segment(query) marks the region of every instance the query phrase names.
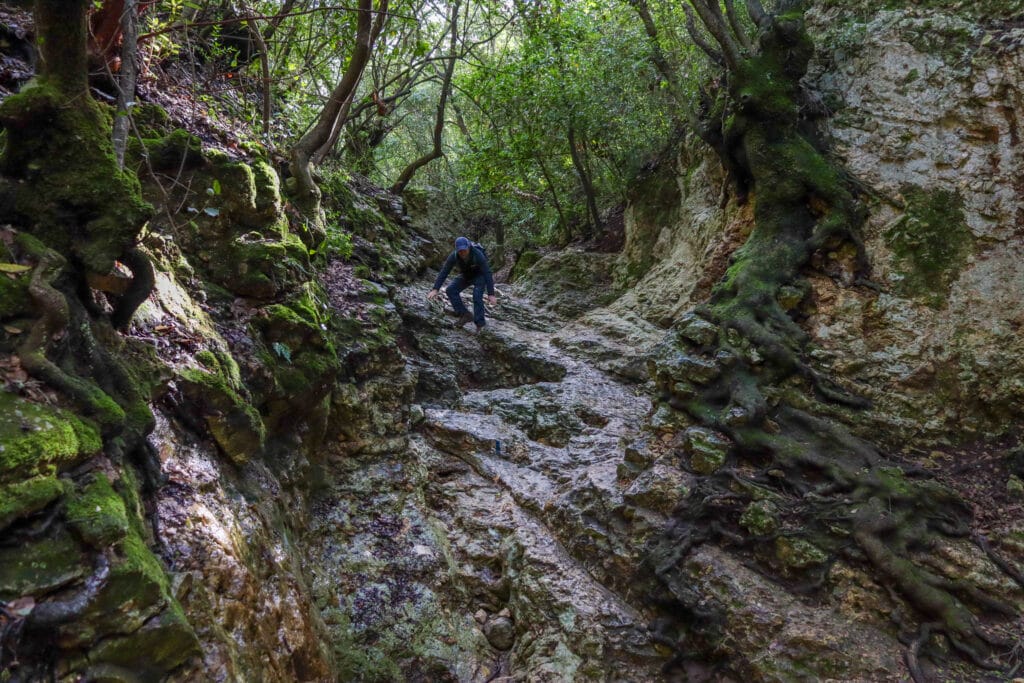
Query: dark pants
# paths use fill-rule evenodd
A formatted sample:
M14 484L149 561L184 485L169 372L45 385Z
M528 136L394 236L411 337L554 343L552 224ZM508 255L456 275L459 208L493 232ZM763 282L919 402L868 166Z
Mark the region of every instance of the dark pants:
M446 289L446 293L456 313L461 314L469 312L463 303L460 295L462 291L471 285L473 286L473 311L475 324L479 327L486 324L484 302L485 281L482 273L481 274L471 280L467 280L461 275L451 282Z

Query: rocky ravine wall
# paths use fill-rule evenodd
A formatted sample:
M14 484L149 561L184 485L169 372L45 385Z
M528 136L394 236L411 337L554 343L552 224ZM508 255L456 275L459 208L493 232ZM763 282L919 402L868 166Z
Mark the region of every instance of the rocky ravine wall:
M938 9L880 10L845 3L808 14L819 45L819 57L810 79L834 114L826 121L834 150L863 188L870 213L864 236L873 270L868 287L844 287L827 278L817 278L807 326L820 349L817 354L876 404L858 427L894 446L914 437L922 446L961 443L1004 433L1024 408L1024 258L1024 212L1021 89L1024 72L1024 27L995 18L984 21ZM703 298L722 272L750 221L747 207L722 202L722 176L718 161L695 140L685 146L674 170L662 169L638 187L627 215L627 242L616 271L620 285L632 288L608 309L619 317L638 314L649 322L664 326ZM608 310L590 313L594 324L608 324ZM999 7L1005 17L1013 16L1012 3Z
M813 291L800 319L812 338L812 356L873 402L873 409L859 412L849 428L890 452L910 454L931 469L958 472L945 480L956 487L982 481L991 462L1005 463L973 500L981 527L1018 568L1024 557L1024 531L1016 514L990 515L992 509L1018 510L1022 491L1018 437L1022 379L1020 326L1024 285L1021 256L1020 125L1024 30L1006 18L1021 14L1012 4L981 3L952 12L932 7L887 11L880 2L818 3L809 15L819 52L810 78L833 113L826 123L833 148L860 187L869 215L864 236L873 271L866 282L811 276ZM684 557L681 578L716 617L713 653L742 680L905 680L908 676L894 625L907 608L853 562L782 545L766 549L783 576L807 567L826 567L821 588L811 601L781 588L748 565L742 553L706 543ZM628 377L637 369L627 359L642 357L684 313L704 300L751 228L751 208L729 201L718 159L697 140L685 144L672 168L660 168L636 187L628 210L626 244L614 268L616 288L625 292L612 304L589 311L559 337L565 347L589 355L603 368ZM659 443L684 454L684 469L710 476L726 456L727 444L683 436L689 424L672 411L660 409L647 417L651 435L632 442L622 479L640 481L659 467L678 468ZM1020 588L968 544L952 542L930 549L929 567L942 577L971 582L1020 610L1024 602ZM561 255L549 255L527 274L530 288L559 287L550 275ZM936 680L983 680L985 673L956 667L927 671ZM707 625L698 624L697 633L667 630L659 635L688 649ZM757 526L757 505L742 523ZM691 471L684 479L687 488L701 485ZM589 258L598 273L605 268L599 255ZM628 515L650 514L642 503Z

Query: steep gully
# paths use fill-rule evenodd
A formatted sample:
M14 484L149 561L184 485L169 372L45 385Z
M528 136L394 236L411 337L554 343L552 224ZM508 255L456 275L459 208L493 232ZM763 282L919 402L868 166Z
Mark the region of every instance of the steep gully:
M663 517L679 497L684 475L674 468L637 485L624 475L623 456L641 436L640 429L651 404L641 385L596 369L593 363L566 350L575 334L568 324L517 299L509 287L485 332L478 334L453 327L451 318L424 301L425 285L400 290L396 302L406 329L401 343L418 377L411 422L414 430L408 450L332 462L333 482L314 506L308 543L315 550L308 559L315 594L327 592L338 609L325 612L325 619L342 642L364 654L349 666L364 675L380 666L379 674L414 680L499 680L503 675L538 680L658 680L667 654L654 646L630 582L645 535L662 527ZM627 519L622 507L628 498L643 498L647 517Z

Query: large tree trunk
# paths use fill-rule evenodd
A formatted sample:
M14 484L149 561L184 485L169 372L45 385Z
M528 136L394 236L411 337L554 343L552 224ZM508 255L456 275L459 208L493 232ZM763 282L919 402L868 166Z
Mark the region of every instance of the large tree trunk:
M35 8L36 30L39 36L45 38L39 41L41 61L40 76L70 96L77 95L86 96L88 91L87 43L87 10L91 3L87 0L36 0Z

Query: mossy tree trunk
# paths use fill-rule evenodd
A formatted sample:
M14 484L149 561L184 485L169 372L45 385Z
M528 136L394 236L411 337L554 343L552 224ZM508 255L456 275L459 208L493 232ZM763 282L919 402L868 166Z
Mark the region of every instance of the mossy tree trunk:
M812 364L807 335L798 323L810 289L803 275L812 267L820 267L850 287L868 268L858 233L866 213L844 181L842 173L816 144L801 80L814 51L799 2L781 2L776 12L768 14L757 0L747 0L747 18L741 17L730 0L723 10L717 0L693 0L688 7L692 37L723 71L718 90L707 94L699 135L716 149L743 199L754 202L755 227L708 301L676 326L653 369L662 402L693 422L686 447L692 455L701 436L714 431L729 446L723 466L706 476L677 510L677 521L652 547L648 563L659 583L660 599L674 601L695 617L701 614L701 596L694 595L682 565L692 549L703 543L724 543L748 554L770 574L781 575L784 562L773 550L777 538L798 539L831 558L839 556L861 564L917 611L923 634L943 633L955 649L979 666L997 667L989 658L999 641L979 626L976 614L1013 611L966 585L951 582L912 559L938 537L968 537L972 535L970 508L949 490L886 457L875 446L851 435L837 416L851 419L869 405ZM764 497L778 502L776 519L795 521L763 528L753 521ZM824 582L829 561L801 579L811 584ZM914 678L920 677L915 648L907 656ZM744 31L747 23L756 28L756 40ZM982 549L992 554L984 540L975 535Z
M120 641L128 655L119 660L126 670L149 671L158 679L196 653L198 642L158 569L161 565L146 545L144 526L124 500L136 498L134 465L138 466L149 491L159 484L159 460L145 438L155 425L145 384L120 357L124 346L114 328L125 327L154 284L152 265L135 240L153 209L141 199L138 178L120 169L114 155L110 114L92 99L88 89L86 0L36 0L34 10L42 62L38 79L0 104L0 123L7 133L0 161L0 189L5 220L18 234L6 254L32 267L22 303L14 309L26 312L16 336L0 335L1 350L15 353L25 371L52 390L82 418L81 432L94 435L71 462L48 466L44 447L30 470L61 483L39 502L7 500L3 547L24 546L27 555L55 544L68 550L54 559L76 580L40 585L29 575L14 595L31 595L36 605L27 615L9 616L0 634L0 651L17 653L13 680L48 680L56 676L94 679L89 667L105 667L101 645ZM88 274L107 274L118 260L132 271L132 284L107 313L88 286ZM32 410L33 401L9 397L0 410L0 424L16 424L18 411ZM0 462L2 497L27 485L21 473ZM52 417L39 430L53 430L67 412L47 408ZM141 630L126 613L146 613L152 617ZM119 473L118 491L112 489L104 470ZM155 642L170 643L167 656L156 655ZM101 501L93 494L105 486Z

